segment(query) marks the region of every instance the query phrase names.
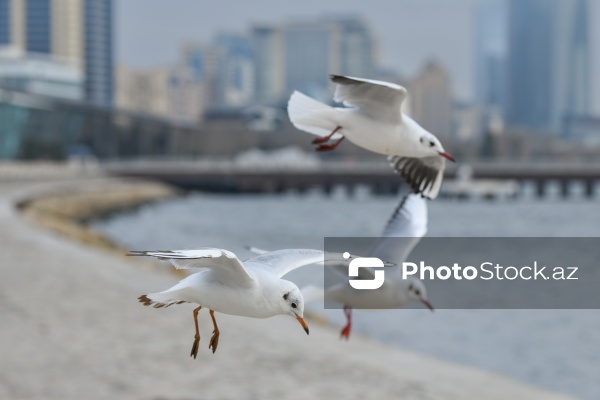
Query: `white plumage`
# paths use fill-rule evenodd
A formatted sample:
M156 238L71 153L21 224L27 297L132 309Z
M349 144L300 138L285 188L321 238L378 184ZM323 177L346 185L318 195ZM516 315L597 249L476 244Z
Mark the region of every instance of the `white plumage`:
M402 104L407 95L406 89L402 86L386 82L336 75L331 75L331 80L337 84L333 100L342 103L349 108L331 107L296 91L291 95L288 105L288 114L291 122L296 128L318 136L313 142L317 151L332 151L346 138L355 144L373 152L389 156L393 167L410 185L414 192L431 199L438 195L443 177L446 159L454 160L444 149L438 139L401 111ZM329 141L336 141L330 145L325 143Z
M233 253L227 250L212 248L203 248L194 250L134 251L128 255L141 256L151 256L169 262L177 268L198 268L202 270L187 277L166 291L139 296L139 301L145 305L160 308L185 302L194 303L200 305L194 312L196 335L191 355L196 358L200 338L197 320L197 314L201 307L209 308L213 321L215 332L208 346L215 351L218 344L219 331L214 318L214 311L235 315L257 318L266 318L278 315L289 315L296 318L308 335L308 327L303 318L304 300L300 291L294 283L280 278L290 271L303 266L330 260L340 260L342 255L327 253L318 250L302 249L280 250L259 255L243 262Z

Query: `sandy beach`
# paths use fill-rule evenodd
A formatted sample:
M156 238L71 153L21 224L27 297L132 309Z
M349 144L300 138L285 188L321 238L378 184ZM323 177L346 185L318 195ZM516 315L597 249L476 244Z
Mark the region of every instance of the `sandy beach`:
M90 188L126 187L138 191L145 183L130 184L115 179L70 177L57 180L0 180L0 361L0 399L308 399L388 399L564 399L569 397L543 391L498 375L440 361L380 344L355 334L349 342L340 342L337 330L310 320L310 336L306 335L295 320L284 316L263 320L217 315L221 333L218 351L213 356L208 348L212 325L207 312L200 312L201 339L197 360L188 357L194 336L192 305L186 304L158 310L141 306L136 299L140 294L166 289L179 279L166 264L161 268L144 261L127 258L115 251L76 240L48 225L42 226L19 211L16 205L62 193L90 192Z

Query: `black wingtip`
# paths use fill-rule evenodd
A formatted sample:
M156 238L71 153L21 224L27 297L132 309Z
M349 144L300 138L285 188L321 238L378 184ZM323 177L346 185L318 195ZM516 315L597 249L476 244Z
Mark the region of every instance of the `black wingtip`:
M332 82L340 84L344 84L359 83L354 80L342 75L340 75L330 74L329 77Z

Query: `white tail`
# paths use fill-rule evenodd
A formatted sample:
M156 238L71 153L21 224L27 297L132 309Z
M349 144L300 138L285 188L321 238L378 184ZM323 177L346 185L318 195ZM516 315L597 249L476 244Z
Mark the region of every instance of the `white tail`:
M176 293L168 291L163 292L153 293L145 295L138 297L139 302L141 302L144 306L148 306L152 305L154 308L158 308L167 307L174 304L179 304L187 302L173 298Z
M303 295L305 303L317 301L324 301L324 289L319 287L310 285L302 288L301 291Z
M296 128L313 134L319 136L328 136L338 125L336 121L336 115L339 111L332 107L316 100L297 91L294 91L288 103L288 114L291 122ZM336 139L342 136L337 134L331 139Z

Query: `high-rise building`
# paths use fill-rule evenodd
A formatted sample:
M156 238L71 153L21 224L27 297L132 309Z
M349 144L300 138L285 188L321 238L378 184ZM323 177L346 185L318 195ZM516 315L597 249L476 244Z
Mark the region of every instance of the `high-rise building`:
M248 104L254 99L255 71L251 41L242 36L235 34L221 34L215 38L213 45L219 50L220 57L219 62L219 66L216 79L217 93L217 105L224 107L234 107Z
M202 87L189 68L179 66L170 68L159 68L140 70L131 68L121 65L116 68L117 89L115 93L115 101L118 108L126 110L155 115L174 120L193 122L200 120L203 110Z
M507 85L504 111L507 125L534 129L558 134L564 131L564 122L568 116L586 114L589 106L589 83L588 0L510 0L509 5L509 51Z
M0 45L8 45L11 40L10 17L10 4L9 4L11 0L0 0Z
M292 21L276 26L257 26L252 29L252 38L255 68L255 80L256 100L263 103L274 103L284 101L293 90L299 90L322 100L330 99L328 74L344 74L375 79L375 44L368 25L361 18L349 17L328 17L317 20L301 21Z
M287 96L296 89L315 98L323 100L328 99L328 74L340 69L340 51L336 46L338 32L333 30L331 25L320 22L293 22L283 27L283 34L285 57L285 90Z
M223 49L218 48L209 44L201 43L188 43L183 50L183 57L181 64L192 71L193 76L202 86L204 91L203 96L206 102L207 106L212 107L218 105L220 96L218 92L217 78L219 74L219 69L221 65L221 60L223 56Z
M281 28L269 26L255 26L251 32L251 38L253 50L255 73L255 97L258 102L265 104L269 104L279 102L284 96L285 90L284 73L284 56L283 33Z
M505 76L508 41L507 18L507 2L503 0L488 0L478 5L475 11L474 22L474 33L475 44L474 48L475 66L475 92L477 102L484 106L503 106L506 81Z
M452 131L452 115L453 99L449 75L443 66L435 62L429 62L414 78L409 80L406 84L408 95L407 99L409 103L408 111L409 115L428 131L434 134L443 141L451 137Z
M362 19L351 17L327 18L312 22L292 22L283 26L285 61L285 79L286 95L295 90L300 90L314 97L324 100L330 99L328 74L344 74L368 78L375 78L375 62L374 41L368 26Z
M84 39L83 43L86 81L86 95L88 100L96 104L112 106L114 88L113 75L113 0L78 0L79 2L83 1L83 7Z
M354 18L340 18L331 21L337 26L339 33L340 61L340 71L333 71L346 75L369 78L375 78L377 73L375 63L376 56L375 51L376 47L374 39L367 24L362 19Z
M113 18L112 0L0 0L0 44L7 44L29 53L45 53L65 60L81 70L85 77L85 91L87 100L97 105L111 106L113 99Z

